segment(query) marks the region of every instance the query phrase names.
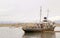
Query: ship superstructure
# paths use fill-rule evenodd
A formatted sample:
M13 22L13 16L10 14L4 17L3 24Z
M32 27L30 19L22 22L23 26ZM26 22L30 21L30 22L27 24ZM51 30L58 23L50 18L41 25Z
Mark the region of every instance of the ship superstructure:
M23 30L28 31L54 31L55 25L54 26L55 23L49 20L47 20L47 17L44 17L44 20L40 23L36 23L36 25L31 27L27 26L28 27L23 28Z

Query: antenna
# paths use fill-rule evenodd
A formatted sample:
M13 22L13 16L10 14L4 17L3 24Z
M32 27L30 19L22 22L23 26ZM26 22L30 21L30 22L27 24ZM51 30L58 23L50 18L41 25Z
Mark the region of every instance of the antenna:
M40 21L41 23L41 19L42 11L42 6L40 6Z
M49 12L49 8L47 11L47 18L48 20Z

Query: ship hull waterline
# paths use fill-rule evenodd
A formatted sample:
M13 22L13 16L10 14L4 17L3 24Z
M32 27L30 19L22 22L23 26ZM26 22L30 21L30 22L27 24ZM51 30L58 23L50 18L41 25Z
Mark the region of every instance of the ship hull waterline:
M53 32L54 31L54 27L53 29L36 29L38 30L34 29L25 29L27 30L22 29L26 32Z

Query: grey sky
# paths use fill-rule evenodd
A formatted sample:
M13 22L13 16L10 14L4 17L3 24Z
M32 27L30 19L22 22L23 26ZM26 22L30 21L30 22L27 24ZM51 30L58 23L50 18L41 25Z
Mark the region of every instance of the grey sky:
M39 15L40 17L40 6L42 6L42 19L45 15L46 17L47 11L48 8L50 10L49 14L49 18L56 16L60 16L60 12L59 14L60 10L60 0L0 0L0 21L5 21L3 22L7 21L20 22L39 22L40 18Z

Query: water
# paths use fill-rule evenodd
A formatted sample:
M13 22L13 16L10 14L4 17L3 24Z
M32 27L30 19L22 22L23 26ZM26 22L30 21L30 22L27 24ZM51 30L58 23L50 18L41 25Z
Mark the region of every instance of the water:
M24 32L21 27L17 28L13 27L14 28L4 27L0 27L0 38L23 38Z
M2 27L4 28L0 27L0 38L60 38L60 32L37 32L25 33L24 32L21 28L12 28ZM60 31L60 27L56 27L55 30L56 31Z

